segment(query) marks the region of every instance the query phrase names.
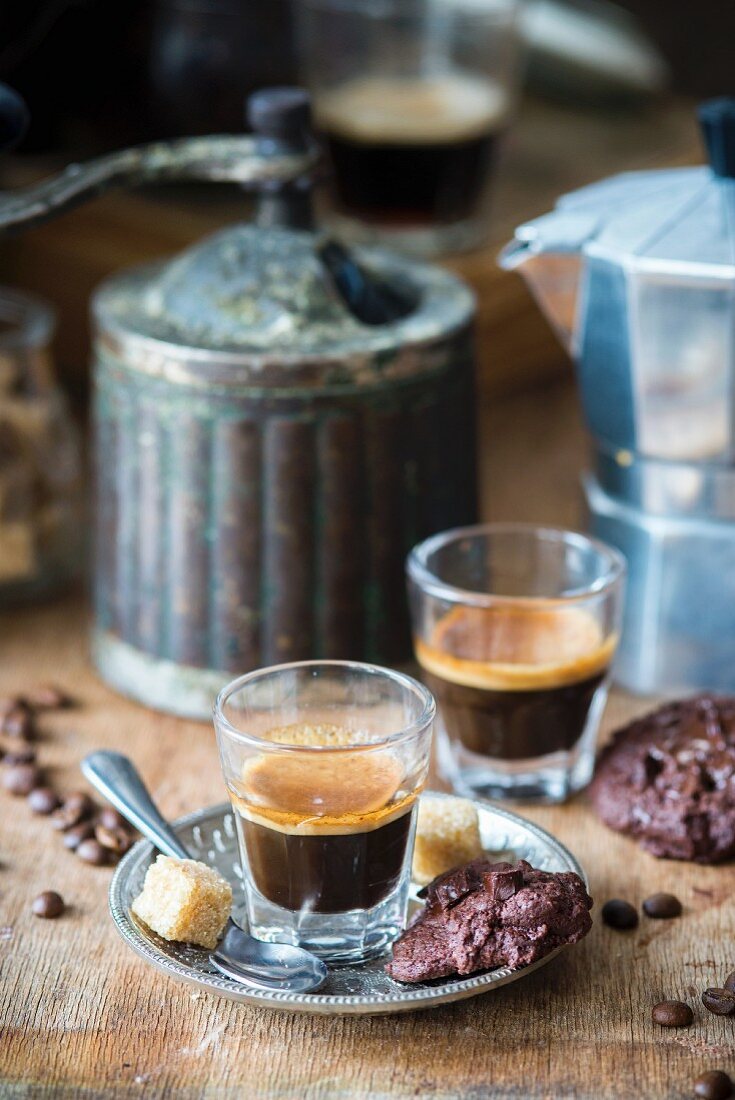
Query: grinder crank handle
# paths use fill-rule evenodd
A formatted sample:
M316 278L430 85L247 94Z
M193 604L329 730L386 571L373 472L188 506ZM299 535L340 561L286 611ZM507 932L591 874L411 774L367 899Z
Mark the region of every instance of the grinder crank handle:
M274 149L265 154L258 138L250 135L213 135L160 141L116 151L81 164L72 164L58 174L38 183L12 191L0 192L0 233L44 222L56 214L115 187L186 180L198 180L256 185L298 179L311 172L318 161L318 151L314 145L293 151ZM10 147L22 137L29 119L27 107L21 97L6 85L0 85L0 149Z

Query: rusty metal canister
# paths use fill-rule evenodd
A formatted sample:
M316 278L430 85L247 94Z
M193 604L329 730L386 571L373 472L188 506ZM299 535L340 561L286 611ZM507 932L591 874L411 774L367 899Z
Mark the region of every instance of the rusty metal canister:
M401 320L373 328L356 320L335 292L316 256L313 232L245 225L227 228L167 263L140 268L109 279L94 296L97 529L94 658L105 680L140 701L176 713L205 717L214 693L233 675L264 665L324 656L395 664L409 654L404 584L404 559L411 546L433 532L473 521L476 508L472 324L474 301L466 285L444 270L373 249L359 253L372 270L413 288L418 306Z

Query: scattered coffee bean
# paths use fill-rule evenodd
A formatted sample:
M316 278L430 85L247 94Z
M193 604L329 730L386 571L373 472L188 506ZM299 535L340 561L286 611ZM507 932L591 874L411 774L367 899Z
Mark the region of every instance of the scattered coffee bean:
M27 749L4 753L3 763L8 766L12 766L20 764L32 764L36 762L36 752L30 748Z
M64 801L65 805L76 808L86 816L92 815L96 808L94 801L85 791L75 791L66 797Z
M117 854L121 855L128 851L132 842L128 833L125 829L119 828L110 829L100 824L95 828L95 836L98 842L105 848Z
M72 702L67 694L54 685L46 684L37 687L25 695L25 701L31 708L39 710L61 709L69 706Z
M2 777L2 784L5 790L15 796L26 796L40 784L41 776L39 769L32 764L17 764L5 771Z
M734 1088L733 1083L729 1075L723 1071L713 1070L704 1073L698 1077L694 1083L694 1094L704 1100L728 1100L733 1094Z
M654 1022L664 1027L687 1027L691 1025L694 1017L691 1007L681 1001L669 1000L656 1004L652 1010L652 1018Z
M730 973L723 984L723 988L724 988L730 991L735 992L735 971Z
M656 919L668 919L675 918L681 915L682 911L682 906L680 901L675 895L661 892L653 895L643 901L642 906L643 910L647 916Z
M701 998L704 1007L714 1014L719 1015L731 1015L735 1010L735 992L722 988L708 988L702 993Z
M619 899L611 899L603 905L601 913L603 921L609 926L618 930L629 930L637 927L639 920L637 910L629 902Z
M94 804L89 796L83 792L75 792L64 800L63 804L55 813L53 817L53 826L58 830L63 831L74 826L87 819L94 810Z
M87 821L78 824L64 831L62 840L64 845L67 849L74 850L78 847L81 842L94 836L94 828L91 822Z
M7 695L5 696L0 696L0 719L2 719L12 710L25 701L21 695Z
M76 825L82 820L84 815L79 812L76 808L69 808L63 803L53 814L51 819L53 828L58 831L64 831Z
M47 919L54 919L61 915L65 909L65 904L62 897L57 893L53 891L45 891L35 898L32 904L32 911L36 916Z
M85 862L95 865L103 865L108 862L108 850L100 844L98 840L93 838L89 838L81 841L76 849L76 854Z
M47 815L52 813L59 805L59 799L57 794L52 788L46 787L38 787L30 792L27 799L30 807L34 813L41 815Z
M129 829L130 827L124 817L117 810L110 806L105 806L100 811L97 818L97 823L107 829Z
M34 730L32 713L24 702L18 704L6 713L2 720L0 728L3 733L10 737L30 740L33 736Z

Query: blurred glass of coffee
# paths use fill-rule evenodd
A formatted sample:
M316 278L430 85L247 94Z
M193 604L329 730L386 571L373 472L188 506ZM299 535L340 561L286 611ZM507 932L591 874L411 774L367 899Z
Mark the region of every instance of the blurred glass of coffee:
M313 93L316 124L331 161L331 222L342 234L357 240L375 240L423 255L474 248L486 238L488 223L488 195L500 144L512 114L518 74L518 0L297 0L300 53L304 79Z
M458 792L473 797L561 800L585 786L592 774L597 732L608 689L611 667L620 631L621 599L625 568L622 556L605 544L574 532L517 524L493 524L447 532L428 539L413 550L408 561L408 580L416 658L439 705L438 756L441 773Z

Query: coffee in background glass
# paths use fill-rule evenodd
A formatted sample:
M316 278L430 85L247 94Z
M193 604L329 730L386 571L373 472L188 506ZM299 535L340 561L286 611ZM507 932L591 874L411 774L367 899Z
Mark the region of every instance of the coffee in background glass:
M480 214L487 180L495 165L499 143L507 125L510 105L509 96L501 86L475 77L456 74L432 78L357 78L324 93L316 102L316 122L326 145L333 169L333 200L339 213L373 225L408 229L435 225L439 227L465 223Z
M343 236L388 243L412 252L427 255L475 246L487 236L489 195L500 142L512 118L517 89L519 64L519 0L299 0L295 7L302 75L312 94L316 127L325 145L331 167L329 219Z
M610 670L619 635L623 563L616 551L576 533L517 525L490 525L439 535L416 547L409 559L408 572L416 657L439 704L439 758L442 771L459 791L494 798L563 799L589 782L593 766L596 734L607 694Z

